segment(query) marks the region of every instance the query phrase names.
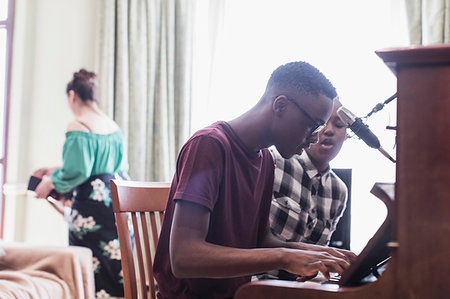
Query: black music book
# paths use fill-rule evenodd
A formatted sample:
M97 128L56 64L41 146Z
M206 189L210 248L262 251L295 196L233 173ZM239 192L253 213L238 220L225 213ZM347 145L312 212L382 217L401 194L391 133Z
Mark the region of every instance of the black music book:
M42 180L41 178L34 176L30 176L30 178L28 184L27 190L34 191ZM56 192L56 190L54 189L47 195L57 200L59 200L61 196L60 197L60 193Z

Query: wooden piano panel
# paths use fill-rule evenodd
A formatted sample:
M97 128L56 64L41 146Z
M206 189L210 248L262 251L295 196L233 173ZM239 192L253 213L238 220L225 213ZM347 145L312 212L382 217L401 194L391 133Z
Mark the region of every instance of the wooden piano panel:
M395 201L390 212L393 218L393 240L400 245L393 250L391 259L386 270L378 281L359 287L328 287L324 285L313 286L294 282L269 281L253 282L242 286L236 294L235 299L259 298L288 298L332 299L336 298L357 299L383 298L406 299L450 298L450 210L450 44L431 46L381 50L376 52L397 76L397 155L395 191Z
M450 45L440 47L416 49L430 51L428 60L421 58L422 63L398 65L396 69L398 84L398 124L397 175L396 179L397 189L397 235L400 246L398 250L398 298L450 298L450 225ZM410 57L416 61L421 57Z

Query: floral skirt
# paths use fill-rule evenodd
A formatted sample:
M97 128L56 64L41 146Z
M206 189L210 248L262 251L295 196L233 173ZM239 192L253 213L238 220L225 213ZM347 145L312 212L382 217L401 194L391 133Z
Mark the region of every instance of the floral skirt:
M124 297L123 284L123 277L121 263L121 258L118 237L112 205L112 200L110 194L110 179L121 178L125 177L109 174L103 174L92 176L85 182L74 189L72 203L72 208L69 226L69 245L88 247L93 251L94 272L96 293L96 298L117 297Z

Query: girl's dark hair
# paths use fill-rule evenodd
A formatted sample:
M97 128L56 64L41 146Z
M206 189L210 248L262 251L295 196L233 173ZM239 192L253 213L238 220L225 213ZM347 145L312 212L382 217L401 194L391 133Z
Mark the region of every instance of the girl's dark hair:
M96 87L94 81L97 75L93 72L88 71L83 68L73 74L73 79L67 84L66 91L67 95L70 90L73 90L83 102L92 101L97 101L96 96Z

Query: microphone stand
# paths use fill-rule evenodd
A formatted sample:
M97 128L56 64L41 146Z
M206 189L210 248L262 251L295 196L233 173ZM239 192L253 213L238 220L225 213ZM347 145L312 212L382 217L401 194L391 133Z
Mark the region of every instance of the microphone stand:
M396 163L396 160L391 156L380 146L378 149L381 153L391 161L394 163Z
M374 113L379 111L383 109L385 104L387 104L396 98L397 98L397 93L396 93L390 97L382 103L378 103L364 118L366 118L366 119Z

